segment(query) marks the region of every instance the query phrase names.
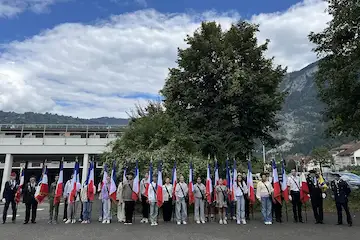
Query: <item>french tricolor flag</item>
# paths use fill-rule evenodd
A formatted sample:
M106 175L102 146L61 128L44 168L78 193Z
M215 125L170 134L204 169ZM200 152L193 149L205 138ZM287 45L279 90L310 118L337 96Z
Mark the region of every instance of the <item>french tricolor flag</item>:
M149 187L152 181L152 177L153 171L152 166L152 162L150 162L148 176L148 178L145 185L145 196L148 197L148 193Z
M173 191L172 196L174 201L176 198L175 192L177 181L177 175L176 166L176 162L175 162L173 167L172 174L172 179Z
M42 177L40 181L35 194L35 198L39 204L42 203L48 194L48 178L47 173L48 171L47 166L45 166L43 172Z
M215 170L214 175L214 185L216 186L218 185L219 177L218 163L216 157L215 158L215 168L214 172ZM216 201L216 194L214 194L214 201Z
M234 200L235 200L235 190L237 185L236 181L237 183L237 172L236 165L236 161L234 158L233 169L232 185L231 194L231 199Z
M15 200L17 204L20 202L21 195L23 184L24 186L24 175L25 169L23 168L21 168L20 173L20 183L17 189L15 197Z
M88 175L88 179L87 179L86 183L88 187L87 192L88 199L93 202L95 194L94 189L94 164L93 160L90 164Z
M115 203L116 201L116 194L117 190L116 185L116 164L114 160L111 176L111 180L109 192L109 196Z
M252 169L251 165L251 161L249 158L248 163L248 167L247 180L247 184L249 191L249 199L251 203L255 203L255 194L253 182Z
M56 187L55 195L54 199L54 203L55 205L60 203L61 198L63 194L63 161L60 162L59 171L59 176Z
M232 184L230 171L228 158L226 161L226 184L227 188L229 191L229 192L228 196L230 201L234 200L232 198Z
M78 164L80 163L76 162L74 168L73 178L71 180L71 190L69 198L69 202L73 203L76 199L77 191L77 180L78 168Z
M302 203L305 203L310 199L309 194L309 189L306 178L304 173L302 173L300 177L301 184L300 191L300 199Z
M273 178L273 186L274 190L273 197L277 202L281 204L282 203L281 196L281 190L278 175L275 159L272 160Z
M189 194L189 204L193 204L195 201L194 193L193 178L193 171L192 164L190 161L189 174L189 181L188 186L189 184L188 188Z
M212 191L213 193L212 180L210 174L210 164L208 164L207 170L206 187L206 194L208 203L209 203L213 202L211 200Z
M285 162L283 158L282 163L282 185L281 183L282 194L285 201L288 202L289 200L289 192L287 182L287 177L285 167Z
M162 170L162 165L160 162L158 170L157 188L156 195L157 203L158 207L161 207L163 204L163 187Z
M135 178L134 179L132 188L133 188L132 198L135 202L136 201L138 200L138 196L140 191L140 181L139 177L140 178L139 174L138 159L136 162L135 174ZM122 177L126 179L126 168L124 171L124 177Z

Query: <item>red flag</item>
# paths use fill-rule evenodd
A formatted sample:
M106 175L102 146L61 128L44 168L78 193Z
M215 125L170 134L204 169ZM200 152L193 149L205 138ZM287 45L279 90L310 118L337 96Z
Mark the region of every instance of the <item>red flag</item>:
M249 191L249 198L251 203L254 204L255 202L255 194L253 182L252 171L251 162L252 161L248 160L248 167L247 180L247 184Z
M209 203L213 202L211 201L211 197L213 189L212 186L212 182L210 174L210 164L208 164L207 172L206 187L206 195L208 203Z
M140 189L139 173L138 162L137 160L136 162L135 177L134 179L132 188L133 188L132 198L135 202L136 201L138 200L138 196ZM125 175L126 171L125 169L124 173L124 177Z
M24 173L25 169L23 168L21 168L20 175L20 183L17 189L15 197L15 200L18 205L19 201L20 203L21 193L24 183Z
M172 182L173 188L172 197L174 201L176 198L175 192L177 181L177 176L176 167L176 163L175 161L172 173Z
M309 194L309 188L307 183L306 178L304 173L302 173L300 179L301 184L300 191L300 199L302 203L305 203L310 199Z
M152 166L152 162L150 162L149 170L148 174L148 178L145 184L145 196L148 197L148 195L149 187L152 181L152 172L153 174Z
M88 187L87 192L88 200L93 201L95 196L94 188L95 190L94 179L94 162L90 162L89 172L88 174L87 185Z
M43 202L44 200L48 195L49 190L48 187L48 179L47 172L47 168L45 165L41 180L40 181L35 194L35 198L36 200L39 204Z
M287 182L287 177L285 167L284 160L282 160L282 185L281 183L282 194L285 201L288 202L289 200L289 194Z
M59 170L59 177L57 182L55 194L54 199L54 203L55 205L60 203L61 198L63 194L63 163L61 160Z

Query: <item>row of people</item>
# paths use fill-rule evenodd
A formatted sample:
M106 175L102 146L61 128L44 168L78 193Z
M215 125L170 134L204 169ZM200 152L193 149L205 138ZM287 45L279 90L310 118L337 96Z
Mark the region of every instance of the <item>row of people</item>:
M162 208L164 221L171 221L173 209L175 213L177 224L187 224L187 213L188 185L183 181L185 177L181 176L174 192L170 179L166 178L163 187L163 203ZM91 219L92 206L94 199L89 199L87 185L77 187L79 191L74 201L70 202L69 198L72 186L70 179L66 184L63 192L64 204L64 223L76 223L77 212L81 206L80 218L83 223L90 223ZM281 204L272 199L273 187L267 174L261 173L261 181L257 184L256 197L261 203L261 210L265 224L272 224L272 216L274 212L277 221L281 223ZM117 220L126 224L132 224L135 202L133 198L133 174L129 173L125 181L119 183L117 190ZM147 194L145 194L148 174L141 180L139 197L142 203L142 224L150 221L151 225L157 225L158 210L156 195L157 180L155 175ZM349 186L337 176L331 184L338 213L338 224L342 224L342 207L346 211L348 225L352 226L352 221L348 206ZM242 176L238 175L234 194L236 206L236 219L238 224L245 224L248 217L248 188ZM322 208L323 196L322 187L315 172L311 171L307 180L315 219L317 223L323 223L323 212ZM292 202L294 222L303 222L300 195L301 184L300 179L293 169L287 183L290 190L289 198ZM194 219L196 223L206 223L205 211L207 204L207 197L205 187L200 177L198 177L194 189ZM24 224L29 223L31 211L31 222L36 224L36 216L37 202L35 198L36 180L33 175L23 189L23 201L26 207L26 211ZM231 208L233 203L228 201L229 190L224 183L221 178L214 189L214 198L219 214L219 224L227 224L226 214L228 207ZM5 184L4 197L5 204L3 214L3 223L5 223L8 209L11 203L13 213L12 222L16 220L16 207L15 196L18 185L16 181L16 174L12 173L9 181ZM98 185L99 199L101 203L99 222L111 223L111 202L109 194L111 180L109 176L105 187ZM49 223L58 223L59 205L54 203L55 194L58 177L57 175L54 182L49 187ZM175 210L173 205L173 199L175 203ZM97 191L94 187L93 192Z

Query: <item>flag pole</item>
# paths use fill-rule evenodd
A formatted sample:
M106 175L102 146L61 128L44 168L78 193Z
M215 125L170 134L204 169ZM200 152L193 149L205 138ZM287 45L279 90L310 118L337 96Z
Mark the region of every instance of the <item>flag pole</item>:
M249 199L249 208L251 208L251 213L253 221L254 219L254 205ZM249 160L251 164L251 152L250 152L248 158L248 162ZM250 212L250 209L249 210Z

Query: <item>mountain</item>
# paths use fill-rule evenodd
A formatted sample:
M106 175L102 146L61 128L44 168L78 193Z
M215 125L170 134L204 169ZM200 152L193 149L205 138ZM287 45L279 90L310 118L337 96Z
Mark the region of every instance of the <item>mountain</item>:
M28 112L21 114L13 112L8 112L0 111L0 123L5 124L27 124L31 123L42 124L87 124L92 125L90 124L105 125L121 125L128 124L129 119L122 119L105 117L89 119L85 119L77 118L55 114L47 113L43 114L31 112Z
M352 140L351 138L342 137L336 138L327 138L325 134L326 125L322 120L322 112L325 106L317 97L318 89L315 83L314 73L317 71L317 62L315 62L298 71L290 73L285 77L280 87L281 90L287 92L287 96L284 103L283 108L280 114L281 124L282 127L278 133L281 137L285 138L278 150L294 153L298 153L309 154L313 148L320 146L332 147L332 146Z

